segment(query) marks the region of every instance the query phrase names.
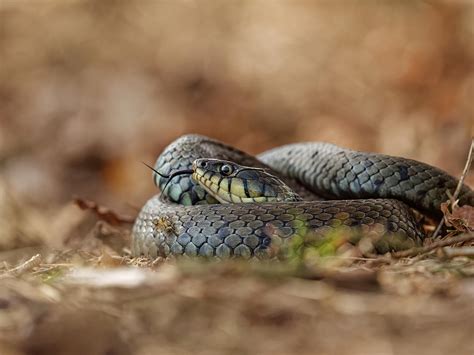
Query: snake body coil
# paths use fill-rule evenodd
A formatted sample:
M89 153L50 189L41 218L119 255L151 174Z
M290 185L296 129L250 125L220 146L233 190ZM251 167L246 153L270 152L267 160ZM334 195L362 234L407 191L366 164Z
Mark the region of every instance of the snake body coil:
M447 191L453 192L457 185L457 180L441 170L417 161L384 155L356 152L325 143L299 143L276 148L255 157L217 141L199 135L187 135L176 140L165 149L156 162L155 169L165 175L180 170L190 169L198 158L211 158L231 161L242 165L266 169L271 174L279 178L307 201L220 204L188 175L177 176L166 187L161 196L152 197L142 209L134 225L132 250L134 255L146 255L151 257L183 254L224 257L236 256L253 257L266 257L270 255L274 245L284 244L293 237L316 233L322 235L335 228L355 228L365 233L386 234L377 247L377 251L406 248L420 243L424 237L408 205L432 217L440 218L440 204L448 199ZM474 192L464 185L459 196L461 204L474 205ZM154 183L163 189L168 180L154 173ZM407 242L400 244L389 243L396 236L403 236ZM335 200L324 201L318 200L318 196Z

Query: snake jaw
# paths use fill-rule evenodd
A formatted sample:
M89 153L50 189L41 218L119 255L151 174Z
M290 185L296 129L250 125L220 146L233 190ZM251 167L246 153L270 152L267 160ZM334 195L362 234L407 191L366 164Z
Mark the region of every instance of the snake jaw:
M219 203L223 204L232 203L233 201L226 200L221 194L217 193L218 189L219 191L219 186L215 187L216 192L212 188L215 184L210 180L204 178L203 170L199 168L197 168L191 176L192 180L196 183L200 185L207 193L216 199Z

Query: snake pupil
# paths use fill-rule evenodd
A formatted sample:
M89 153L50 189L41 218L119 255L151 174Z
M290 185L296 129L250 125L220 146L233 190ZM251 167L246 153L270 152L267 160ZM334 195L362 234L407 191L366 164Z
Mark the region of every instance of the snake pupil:
M221 167L220 172L224 175L230 175L232 172L232 167L230 165L226 164Z

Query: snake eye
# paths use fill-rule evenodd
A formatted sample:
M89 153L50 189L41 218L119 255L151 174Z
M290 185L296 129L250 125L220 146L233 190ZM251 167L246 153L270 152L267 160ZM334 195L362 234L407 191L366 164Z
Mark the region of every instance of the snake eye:
M199 165L200 168L206 168L207 166L207 162L205 161L200 161L198 165Z
M227 175L227 176L231 174L233 170L232 166L227 164L225 164L221 166L220 171L223 175Z

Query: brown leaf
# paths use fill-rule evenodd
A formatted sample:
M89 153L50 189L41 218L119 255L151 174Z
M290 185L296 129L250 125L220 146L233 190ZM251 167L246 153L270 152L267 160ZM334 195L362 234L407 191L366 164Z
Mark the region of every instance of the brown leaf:
M113 211L107 207L98 205L95 201L78 198L74 198L74 202L77 206L83 210L92 210L96 215L100 219L112 225L120 225L125 223L130 224L134 222L135 218L127 215L123 215Z
M474 230L474 207L472 206L467 205L461 207L455 208L452 214L452 218L454 219L458 219L463 221L465 226L470 230Z
M452 213L449 208L449 202L441 203L441 209L444 215L445 222L447 226L452 227L461 232L469 232L474 230L474 207L466 205L461 207L455 206L454 205Z

